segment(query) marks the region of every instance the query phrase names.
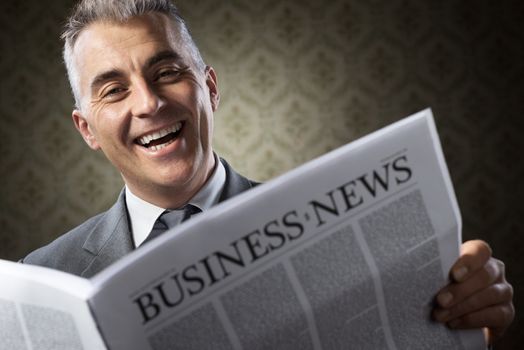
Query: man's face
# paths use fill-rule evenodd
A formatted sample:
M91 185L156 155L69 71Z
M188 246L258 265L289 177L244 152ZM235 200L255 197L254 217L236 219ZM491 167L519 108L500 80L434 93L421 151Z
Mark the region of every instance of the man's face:
M166 207L171 203L163 203L163 196L175 193L181 198L193 195L204 183L214 165L211 144L213 125L213 115L218 103L218 95L215 72L209 67L204 71L197 69L188 49L183 43L165 16L160 14L150 14L132 19L124 24L108 22L95 22L82 31L74 47L73 62L78 74L80 102L80 109L72 113L77 128L92 149L101 149L114 166L120 171L126 183L134 193L155 204Z

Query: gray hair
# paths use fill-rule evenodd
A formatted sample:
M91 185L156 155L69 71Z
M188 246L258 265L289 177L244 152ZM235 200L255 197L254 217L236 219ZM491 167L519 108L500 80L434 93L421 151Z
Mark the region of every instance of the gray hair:
M166 15L172 22L178 30L178 33L182 42L189 50L192 58L197 69L201 70L205 70L205 64L201 55L194 41L191 36L184 20L181 16L178 10L171 0L81 0L74 8L64 27L61 37L64 41L63 57L66 67L69 80L77 108L80 108L80 101L78 81L78 77L73 64L73 52L74 46L81 32L90 24L99 21L103 21L123 23L134 17L140 16L149 13L161 13Z

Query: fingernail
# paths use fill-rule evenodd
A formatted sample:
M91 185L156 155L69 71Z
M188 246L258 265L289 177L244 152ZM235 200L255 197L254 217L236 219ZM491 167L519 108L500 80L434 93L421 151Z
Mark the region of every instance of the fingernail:
M445 307L450 304L453 298L452 294L449 292L445 292L443 293L438 295L437 298L438 303L442 306Z
M436 320L442 322L444 322L449 315L450 314L449 310L442 309L440 310L436 310L434 314Z
M453 271L453 277L456 281L460 282L466 276L468 272L468 269L465 267L463 266L458 268Z

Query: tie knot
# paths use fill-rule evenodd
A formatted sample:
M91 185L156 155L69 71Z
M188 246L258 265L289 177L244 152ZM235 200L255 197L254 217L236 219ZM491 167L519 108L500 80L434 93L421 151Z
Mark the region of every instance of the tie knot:
M192 216L201 212L201 209L191 204L187 204L182 207L182 208L178 209L183 211L183 216L181 222L183 222L187 220Z
M189 219L191 216L201 212L199 208L191 204L187 204L182 207L177 209L164 211L161 215L157 220L163 223L167 228L171 228Z
M150 241L152 239L158 236L169 229L174 227L179 224L189 219L191 216L201 212L199 208L191 204L187 204L182 207L178 209L172 210L166 210L157 218L155 222L152 230L144 242Z
M153 230L159 230L164 231L168 229L172 228L183 222L187 220L192 216L202 211L196 206L189 204L187 204L182 207L177 209L171 210L165 210L156 220L154 225Z

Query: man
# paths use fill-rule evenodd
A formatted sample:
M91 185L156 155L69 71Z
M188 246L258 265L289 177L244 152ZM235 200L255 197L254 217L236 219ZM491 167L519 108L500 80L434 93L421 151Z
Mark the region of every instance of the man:
M143 243L150 232L155 231L155 221L167 210L186 209L178 215L178 222L188 213L187 208L202 210L252 187L254 183L237 174L212 151L213 115L219 104L219 95L215 70L205 65L176 8L167 0L84 0L78 6L66 27L63 37L65 41L64 57L77 108L72 113L74 124L90 148L101 151L120 172L126 185L114 206L106 212L92 218L50 244L28 255L23 262L47 266L86 277L90 277ZM452 282L437 294L434 318L454 328L488 327L492 336L500 336L513 320L512 287L505 279L503 263L491 257L490 247L480 240L463 243L461 254L451 271Z

